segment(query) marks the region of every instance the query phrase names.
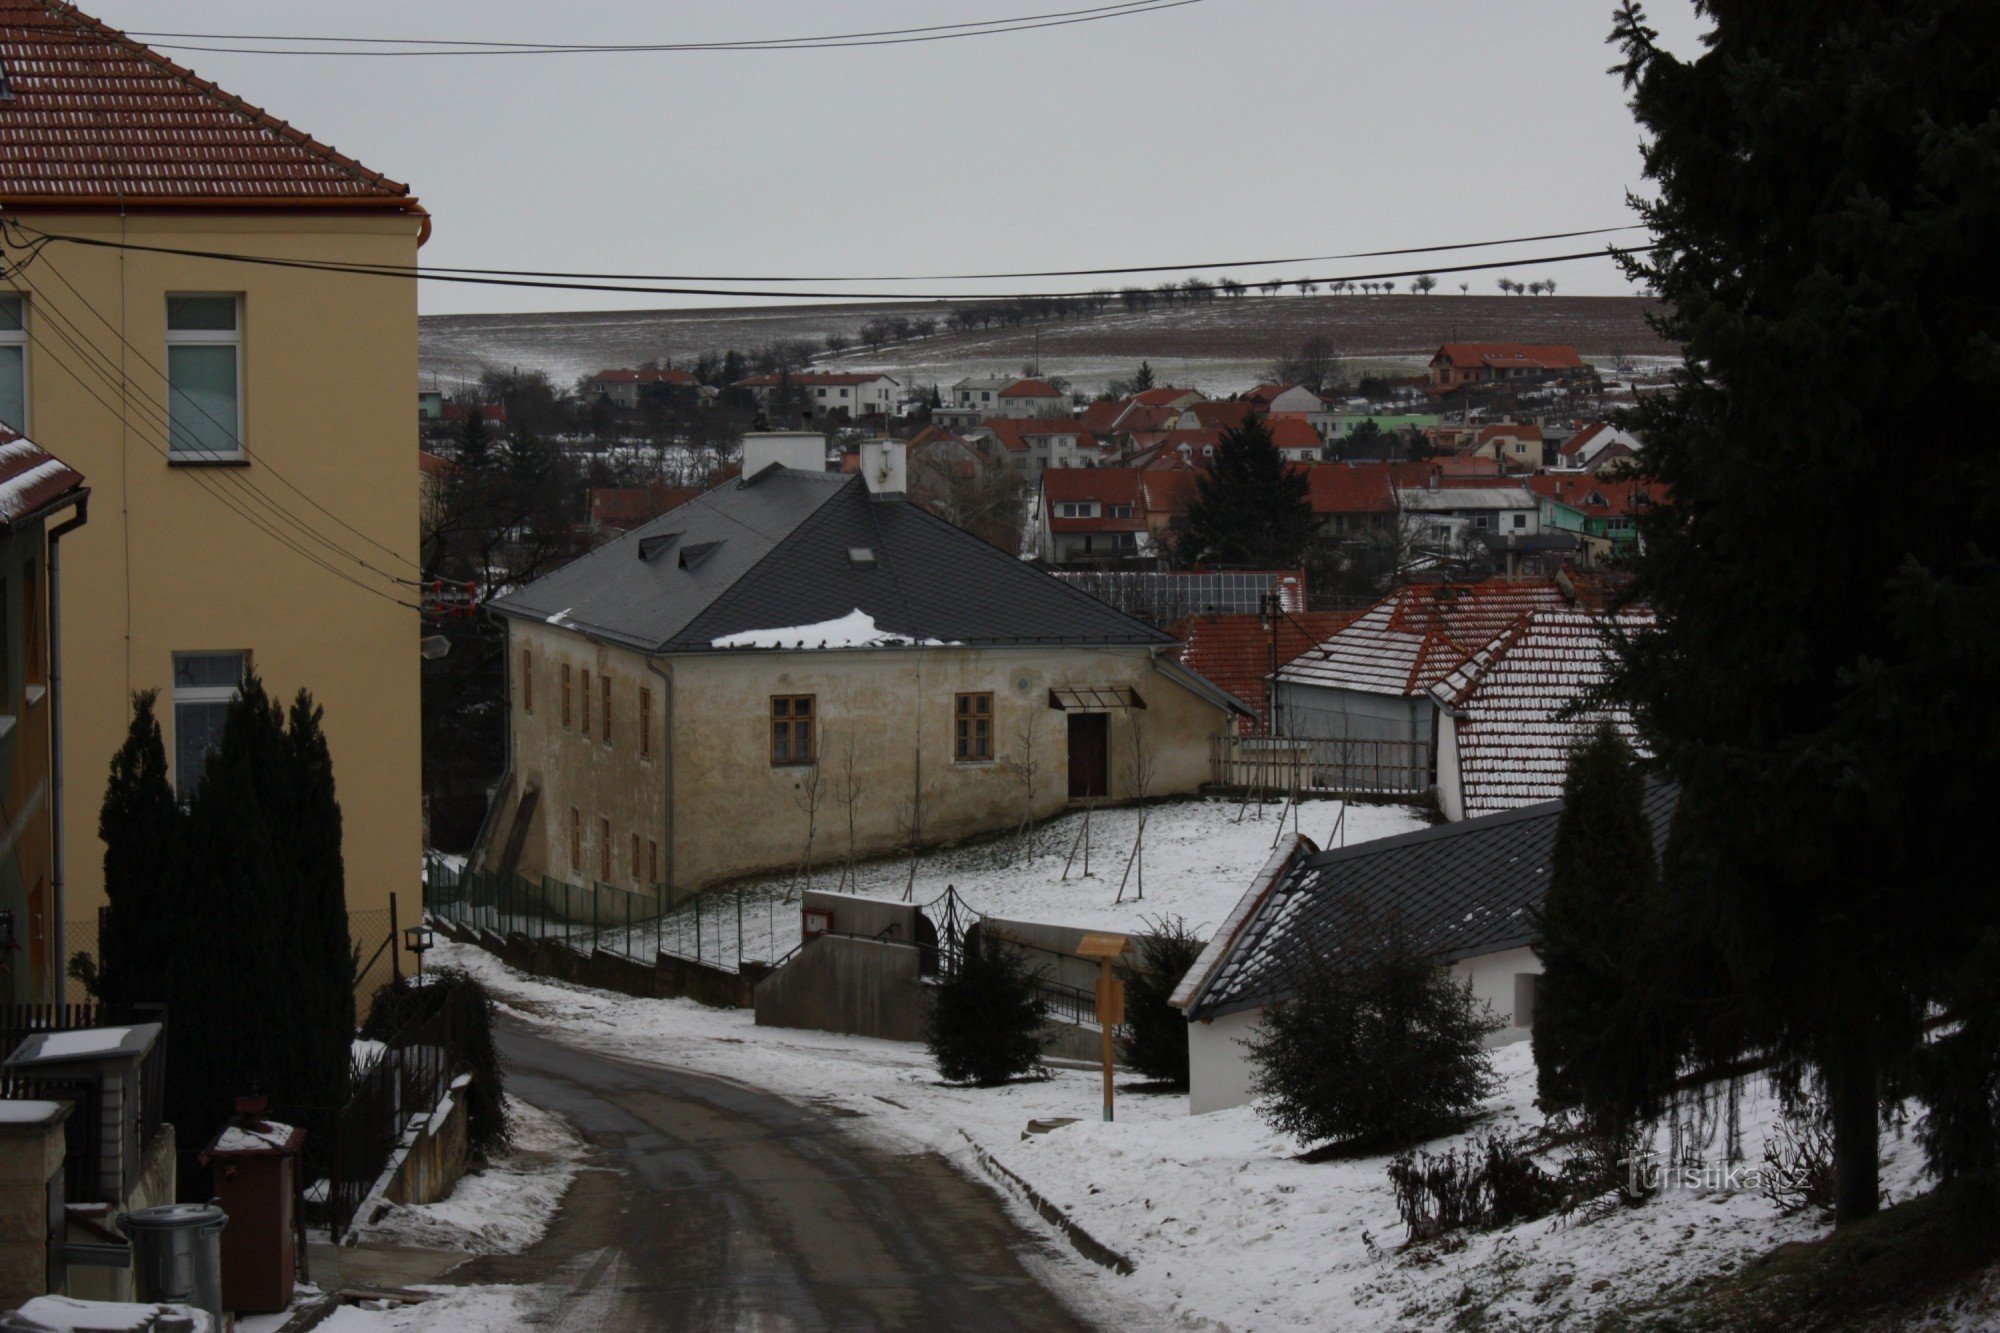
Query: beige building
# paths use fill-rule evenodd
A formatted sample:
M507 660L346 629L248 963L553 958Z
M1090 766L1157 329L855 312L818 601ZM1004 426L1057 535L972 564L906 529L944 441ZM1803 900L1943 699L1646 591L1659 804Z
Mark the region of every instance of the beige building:
M812 823L818 856L845 855L850 802L858 855L885 854L908 844L913 819L925 844L1011 828L1029 808L1042 817L1077 799L1119 800L1195 791L1210 775L1210 743L1244 706L1172 660L1173 640L929 515L903 497L901 445L865 445L859 477L816 471L813 457L746 456L744 475L492 605L508 620L510 685L510 768L474 862L479 868L635 889L666 885L683 892L799 862Z
M345 823L345 870L355 930L373 946L386 930L389 893L414 885L421 849L416 587L418 526L417 423L408 405L417 365L414 284L291 264L413 266L429 220L408 190L53 0L0 0L0 196L14 276L0 281L0 413L93 479L92 523L63 545L67 948L90 949L102 894L98 810L109 761L123 736L134 691L157 690L176 782L192 784L241 674L254 669L280 700L306 686L323 706Z

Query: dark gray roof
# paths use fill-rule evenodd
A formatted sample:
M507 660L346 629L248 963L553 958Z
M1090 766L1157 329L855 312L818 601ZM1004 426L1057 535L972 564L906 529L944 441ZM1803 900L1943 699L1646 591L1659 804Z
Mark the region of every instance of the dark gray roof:
M1379 927L1394 918L1414 946L1447 962L1534 943L1532 917L1545 893L1561 801L1550 802L1296 858L1274 883L1226 953L1215 962L1188 1012L1190 1018L1209 1018L1286 999L1304 948L1315 945L1324 954L1336 953L1357 918ZM1650 784L1644 800L1659 851L1679 790L1669 783Z
M651 653L707 652L715 639L743 632L820 624L863 610L885 633L958 644L1173 644L1174 639L988 545L900 497L872 496L860 477L797 471L774 466L751 478L725 484L491 604L504 615L541 620ZM872 552L872 562L851 558L856 550Z

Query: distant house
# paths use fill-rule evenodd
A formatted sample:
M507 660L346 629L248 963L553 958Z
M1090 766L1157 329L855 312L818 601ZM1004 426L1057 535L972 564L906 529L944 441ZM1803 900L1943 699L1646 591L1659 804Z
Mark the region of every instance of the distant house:
M1460 550L1468 541L1487 536L1529 537L1540 533L1540 503L1524 485L1453 485L1441 481L1429 486L1405 488L1398 492L1398 505L1409 540L1424 546L1445 551Z
M1429 362L1429 389L1433 395L1472 386L1539 381L1565 375L1590 373L1590 368L1571 346L1506 343L1448 343L1440 346Z
M1394 919L1410 943L1448 968L1503 1025L1488 1043L1512 1043L1531 1036L1541 964L1532 949L1540 937L1534 923L1548 884L1561 801L1550 802L1324 852L1300 834L1285 838L1177 987L1170 1003L1189 1019L1190 1113L1202 1114L1250 1103L1255 1070L1245 1044L1269 1009L1295 995L1304 969L1315 959L1337 963L1352 944L1355 918L1379 923ZM1656 850L1663 846L1677 795L1675 787L1654 783L1644 797Z
M992 438L996 456L1005 460L1006 466L1031 473L1052 469L1092 468L1099 464L1101 456L1097 443L1073 418L1038 419L990 417L980 429Z
M1070 401L1069 396L1046 381L1036 378L1025 378L1013 381L997 393L988 419L999 417L1019 419L1050 419L1069 415Z
M482 404L462 402L451 402L444 405L442 418L446 423L457 425L476 415L490 426L503 427L507 424L507 413L504 404Z
M444 404L442 391L432 389L419 389L418 394L418 413L420 421L428 423L443 419Z
M900 394L900 383L889 376L862 372L824 372L800 371L787 373L762 373L737 381L734 387L747 390L760 408L770 408L781 389L789 388L806 419L817 419L839 411L854 419L871 416L886 416L895 410Z
M1596 472L1637 454L1640 444L1639 440L1628 432L1603 422L1594 422L1583 426L1561 443L1551 466L1556 470Z
M1607 677L1615 637L1633 634L1653 624L1651 613L1637 610L1600 614L1583 607L1535 610L1521 617L1428 690L1439 716L1436 785L1440 808L1448 820L1460 820L1559 798L1569 755L1576 742L1601 721L1610 720L1636 745L1637 737L1628 712L1591 710L1572 714Z
M1539 498L1542 528L1587 536L1606 555L1624 554L1637 546L1637 516L1649 506L1665 502L1665 488L1641 478L1610 479L1589 474L1546 473L1522 479L1527 489Z
M1262 415L1261 411L1254 403L1238 400L1221 400L1192 403L1181 409L1174 423L1178 429L1222 430L1238 429L1254 417Z
M1533 472L1543 466L1543 432L1537 423L1509 423L1488 424L1479 431L1469 451L1473 456L1491 458L1500 464L1503 470L1515 472Z
M1274 415L1266 418L1266 426L1275 448L1288 462L1306 464L1317 462L1324 456L1324 442L1322 437L1303 416L1284 416Z
M588 495L589 525L598 533L621 533L642 525L702 494L699 488L671 486L655 483L647 486L619 488L591 488Z
M1164 546L1172 519L1184 510L1195 489L1196 476L1193 472L1123 468L1043 471L1037 501L1036 525L1041 558L1053 564L1084 563L1159 555Z
M1398 509L1396 498L1398 481L1415 485L1423 474L1421 465L1400 465L1383 462L1325 463L1307 470L1310 502L1322 535L1337 541L1369 540L1388 541L1395 537Z
M652 394L676 391L695 393L701 388L693 373L678 369L640 368L602 370L590 377L585 386L587 392L621 409L634 410Z
M1043 817L1076 800L1140 796L1134 748L1147 756L1145 794L1195 792L1209 777L1212 738L1226 734L1245 706L1173 660L1174 640L907 502L901 446L865 442L857 476L825 472L818 449L783 440L746 444L745 474L491 604L507 623L509 763L472 868L588 886L597 881L643 894L692 890L798 863L807 843L806 785L843 772L869 794L853 806L855 852L875 857L906 845L905 805L913 806L926 844L1013 828L1028 809ZM821 834L848 817L832 797L819 813Z
M1318 413L1325 410L1325 403L1319 396L1301 385L1284 385L1263 383L1240 395L1239 400L1252 404L1256 411L1267 413L1291 412L1296 413Z

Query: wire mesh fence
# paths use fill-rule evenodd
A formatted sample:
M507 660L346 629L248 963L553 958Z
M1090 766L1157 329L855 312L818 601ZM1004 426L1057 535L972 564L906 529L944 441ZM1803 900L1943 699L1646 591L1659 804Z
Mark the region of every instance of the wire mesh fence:
M583 952L606 952L645 962L663 954L728 971L740 971L743 963L774 961L797 935L796 908L781 905L776 895L756 890L677 891L661 884L639 893L600 882L577 886L550 876L538 878L466 870L434 856L425 862L424 909L431 916L468 928L538 940L557 940Z

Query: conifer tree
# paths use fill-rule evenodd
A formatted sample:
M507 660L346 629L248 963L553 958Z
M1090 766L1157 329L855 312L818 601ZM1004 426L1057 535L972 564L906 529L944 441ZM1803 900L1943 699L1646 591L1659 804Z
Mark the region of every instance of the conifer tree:
M1169 1003L1182 978L1194 965L1203 950L1203 941L1194 935L1183 918L1167 915L1152 924L1152 928L1138 938L1138 963L1125 970L1125 1031L1119 1044L1125 1061L1150 1080L1185 1091L1190 1081L1187 1018Z
M996 1086L1036 1071L1040 1063L1042 1028L1047 1018L1047 1005L1039 996L1036 978L1018 953L988 938L976 926L967 932L957 972L934 987L927 1019L927 1045L945 1080L983 1087Z
M182 903L185 837L183 814L169 778L162 735L156 715L157 692L147 691L133 696L133 714L126 740L112 760L110 779L100 814L100 836L105 845L104 880L107 904L95 962L99 997L112 1006L170 1001L176 961L189 943L179 936L188 918Z
M1616 1125L1652 1112L1677 1071L1679 1046L1668 999L1648 985L1642 955L1656 944L1658 873L1651 828L1643 807L1645 788L1633 752L1613 726L1602 723L1573 753L1564 787L1564 808L1558 820L1548 886L1537 923L1541 937L1534 950L1544 966L1535 997L1532 1034L1539 1098L1548 1107L1580 1107L1599 1124Z
M1177 527L1176 552L1179 564L1237 566L1269 569L1299 566L1313 533L1314 521L1305 471L1290 467L1276 448L1264 419L1253 417L1242 425L1223 432L1210 470L1198 479L1196 493Z
M1668 879L1676 912L1712 925L1745 1039L1778 1056L1790 1082L1823 1080L1834 1139L1836 1219L1846 1224L1878 1207L1878 1101L1914 1058L1929 1008L1990 1004L1964 982L1970 951L2000 928L1983 836L2000 775L2000 725L1989 702L2000 683L2000 458L1985 416L2000 387L2000 276L1988 240L2000 226L2000 10L1974 0L1854 0L1835 6L1766 0L1700 0L1713 29L1700 55L1684 60L1660 47L1636 3L1622 6L1615 31L1658 199L1638 202L1655 247L1626 266L1662 300L1661 333L1687 351L1672 393L1646 398L1627 419L1645 441L1639 465L1672 499L1642 519L1636 590L1658 613L1658 629L1622 654L1616 687L1633 705L1649 750L1684 787L1677 831L1704 873ZM1885 429L1924 448L1883 448ZM1977 1079L1938 1082L1972 1096Z

